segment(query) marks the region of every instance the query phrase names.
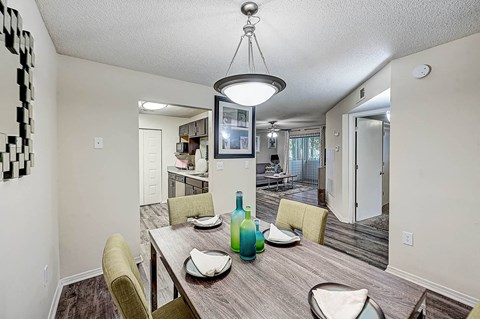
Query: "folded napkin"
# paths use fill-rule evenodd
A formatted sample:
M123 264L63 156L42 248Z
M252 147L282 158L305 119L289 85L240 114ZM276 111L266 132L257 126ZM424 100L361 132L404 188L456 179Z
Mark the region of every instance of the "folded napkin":
M368 295L368 290L364 289L353 291L330 291L322 289L313 290L314 298L327 319L355 319L359 315L363 308Z
M201 274L205 276L211 277L220 272L226 265L230 261L230 256L216 256L208 255L194 248L190 253L192 261Z
M273 224L270 224L270 231L269 235L268 240L280 242L287 242L300 241L300 237L298 236L294 236L292 237L284 233L280 230Z
M211 226L215 224L218 220L219 219L219 215L215 215L215 216L209 219L201 221L197 219L193 219L192 222L194 225L205 226Z

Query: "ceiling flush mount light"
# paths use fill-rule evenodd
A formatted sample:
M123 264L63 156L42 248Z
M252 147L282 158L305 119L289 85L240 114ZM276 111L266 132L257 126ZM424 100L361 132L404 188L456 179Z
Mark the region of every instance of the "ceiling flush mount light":
M146 110L151 110L151 111L155 110L159 110L164 108L168 106L167 104L152 102L148 102L142 101L144 102L140 102L141 108L145 109Z
M263 53L260 48L255 32L255 25L260 22L260 18L254 15L258 12L258 5L253 2L245 2L241 8L241 12L247 16L247 22L243 29L244 33L241 38L227 71L225 77L217 81L214 85L214 89L220 93L226 95L229 99L235 103L246 106L253 106L261 104L267 101L274 95L285 89L286 85L285 81L277 77L270 75ZM248 46L248 73L228 76L230 70L243 41L246 38ZM256 73L254 58L253 43L254 41L266 70L268 74L262 74ZM252 23L252 19L256 19L255 23Z

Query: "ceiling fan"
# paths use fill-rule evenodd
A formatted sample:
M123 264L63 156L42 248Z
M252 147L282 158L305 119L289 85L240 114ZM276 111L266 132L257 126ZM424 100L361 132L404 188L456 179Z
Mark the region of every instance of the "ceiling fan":
M267 136L270 138L276 138L278 135L277 131L278 132L282 130L278 128L277 128L275 124L278 122L276 121L269 121L270 125L271 125L270 128L266 129L268 130L268 132Z

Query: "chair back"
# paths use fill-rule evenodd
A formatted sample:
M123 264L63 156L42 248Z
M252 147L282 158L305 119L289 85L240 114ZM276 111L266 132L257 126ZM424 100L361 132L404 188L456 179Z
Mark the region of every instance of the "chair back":
M281 199L275 224L278 228L285 228L293 230L296 229L301 230L305 238L320 244L324 244L325 229L328 215L328 211L322 208L298 202L285 199Z
M468 316L467 319L480 319L480 303L474 307Z
M152 319L146 299L142 282L139 272L127 243L121 234L114 234L108 238L103 252L102 265L104 277L111 295L121 314L123 319Z
M215 215L212 196L211 193L206 193L202 194L185 196L167 199L168 206L169 220L170 225L175 225L186 222L188 218L194 217L213 216Z

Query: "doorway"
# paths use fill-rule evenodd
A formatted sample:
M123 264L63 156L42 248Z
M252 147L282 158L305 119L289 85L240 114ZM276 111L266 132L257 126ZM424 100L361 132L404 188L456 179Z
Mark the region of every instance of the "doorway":
M140 193L140 206L149 205L162 202L162 194L161 166L162 158L162 130L143 129L139 129L139 145L140 149L139 154L139 163L140 171L139 169Z
M309 184L318 185L318 169L320 166L320 134L315 134L298 136L291 136L289 140L289 173L293 175L297 175L296 181Z
M385 111L379 114L356 118L355 141L355 221L368 226L387 231L389 230L389 169L390 147L390 124Z

